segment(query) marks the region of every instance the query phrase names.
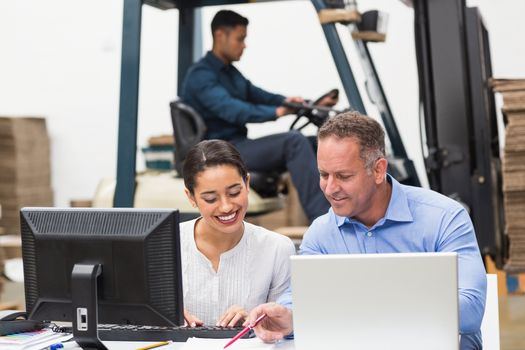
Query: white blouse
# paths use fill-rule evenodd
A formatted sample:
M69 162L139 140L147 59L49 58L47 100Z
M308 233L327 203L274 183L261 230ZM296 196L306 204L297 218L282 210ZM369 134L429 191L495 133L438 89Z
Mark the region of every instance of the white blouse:
M238 244L228 251L221 254L217 272L213 269L212 264L197 248L194 237L194 229L197 219L180 223L181 249L181 258L183 278L184 308L203 321L205 325L215 325L224 312L232 305L239 305L249 312L253 308L259 304L276 300L287 288L290 282L290 267L289 256L295 255L295 248L291 240L287 237L252 224L244 222L244 233Z

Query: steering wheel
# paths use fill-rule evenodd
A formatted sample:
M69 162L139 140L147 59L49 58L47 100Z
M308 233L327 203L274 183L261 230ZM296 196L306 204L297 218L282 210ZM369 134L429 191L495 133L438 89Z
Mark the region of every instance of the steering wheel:
M308 125L312 123L318 127L319 127L330 117L340 112L329 107L317 105L324 99L329 96L334 99L338 99L339 89L333 89L324 94L314 101L306 100L304 104L292 103L288 103L282 104L288 107L296 109L296 117L290 126L290 130L295 130L300 131ZM299 126L295 126L304 116L307 120L305 123Z

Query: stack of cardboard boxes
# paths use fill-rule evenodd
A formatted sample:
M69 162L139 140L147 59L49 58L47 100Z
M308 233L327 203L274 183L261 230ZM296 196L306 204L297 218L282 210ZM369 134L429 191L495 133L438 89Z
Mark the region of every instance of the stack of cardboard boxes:
M509 259L505 269L509 272L525 272L525 80L508 80L502 79L492 81L494 91L500 92L503 98L503 111L506 124L505 133L505 142L503 160L503 184L506 230L510 243Z
M0 202L0 235L4 234L5 233L5 229L3 228L1 224L2 212L2 207Z
M3 249L0 249L0 276L3 276L4 274L4 266L5 256ZM3 277L0 277L0 296L3 292L4 285L4 281ZM0 204L0 221L2 217L1 204L0 202ZM0 234L3 234L3 229L4 228L0 227Z
M0 202L2 206L2 216L0 220L0 225L7 234L16 234L20 233L19 214L20 208L26 206L53 206L53 196L51 186L50 147L45 120L41 118L20 117L18 118L0 117Z

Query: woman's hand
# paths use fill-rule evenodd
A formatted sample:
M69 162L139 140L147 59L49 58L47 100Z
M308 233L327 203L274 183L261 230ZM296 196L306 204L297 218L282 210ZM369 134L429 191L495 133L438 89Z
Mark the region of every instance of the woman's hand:
M205 323L204 322L195 316L190 313L185 309L184 308L184 313L185 325L186 325L192 328L197 326L201 326Z
M216 324L217 326L226 327L234 327L243 323L244 323L248 315L247 311L239 305L234 305L229 308L226 311L219 319Z

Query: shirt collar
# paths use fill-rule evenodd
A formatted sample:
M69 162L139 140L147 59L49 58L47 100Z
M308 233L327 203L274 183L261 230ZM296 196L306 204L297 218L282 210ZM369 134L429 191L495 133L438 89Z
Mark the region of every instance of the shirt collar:
M406 195L401 184L391 176L392 175L387 174L387 179L392 185L392 191L390 200L385 217L386 221L387 220L402 222L409 222L413 221L413 216L412 216Z
M385 216L384 217L384 221L388 220L392 221L403 222L409 222L413 221L413 217L410 210L405 192L404 192L401 184L391 176L392 175L387 174L387 180L392 186L392 190L390 199ZM334 215L337 226L340 227L345 224L353 222L357 222L357 220L347 217L339 216L334 213L332 208L330 208L330 212Z
M225 64L215 55L214 55L212 51L208 51L206 54L205 58L212 68L218 71L219 71L230 66Z
M339 216L334 213L332 208L330 208L329 211L332 215L334 215L337 226L340 227L346 223L349 223L349 221L347 217Z

